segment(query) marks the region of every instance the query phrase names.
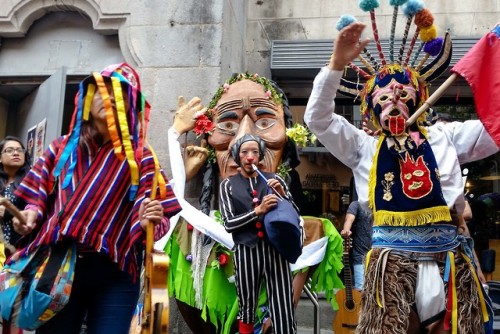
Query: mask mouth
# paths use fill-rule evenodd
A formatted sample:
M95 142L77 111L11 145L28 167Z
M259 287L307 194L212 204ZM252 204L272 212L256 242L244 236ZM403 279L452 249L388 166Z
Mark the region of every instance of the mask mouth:
M400 114L396 116L388 116L385 122L387 127L392 135L396 135L395 136L403 134L405 131L406 121L404 117Z

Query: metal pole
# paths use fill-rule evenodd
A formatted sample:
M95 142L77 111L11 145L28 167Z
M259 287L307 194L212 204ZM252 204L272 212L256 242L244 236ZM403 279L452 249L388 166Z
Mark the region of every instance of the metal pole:
M319 308L319 304L317 294L313 292L311 292L310 288L310 284L309 282L304 286L303 290L306 294L313 304L314 310L314 334L319 334L320 332L320 327Z

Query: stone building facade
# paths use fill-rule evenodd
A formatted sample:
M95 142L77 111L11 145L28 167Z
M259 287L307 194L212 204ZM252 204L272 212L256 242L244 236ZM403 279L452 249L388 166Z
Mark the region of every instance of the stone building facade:
M273 41L333 40L336 34L335 25L341 14L350 14L369 24L369 16L358 8L357 1L305 0L131 0L3 0L0 9L0 135L13 134L26 139L27 130L44 118L48 120L46 143L63 132L72 111L71 105L76 83L92 71L99 70L111 63L126 61L137 69L141 76L143 91L153 106L148 136L168 174L169 168L166 130L171 126L179 94L189 98L199 96L207 105L215 89L234 72L248 71L271 77L275 76L271 68L272 49ZM500 0L454 1L453 0L430 1L426 4L434 16L440 34L449 28L452 38L478 39L500 22ZM290 76L278 80L290 94L295 120L300 122L316 68L309 68L304 78L300 78L301 71L291 69ZM392 10L387 1L382 1L377 16L381 39L389 36ZM315 164L332 173L337 167L320 157ZM186 333L181 320L172 321L172 333ZM336 178L344 180L341 185L347 185L345 171L340 171ZM58 72L59 79L49 83L45 81Z

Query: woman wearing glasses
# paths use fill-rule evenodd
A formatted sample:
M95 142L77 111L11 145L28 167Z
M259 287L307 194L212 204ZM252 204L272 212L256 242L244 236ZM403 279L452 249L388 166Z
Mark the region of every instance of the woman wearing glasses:
M24 209L26 203L21 199L14 196L14 192L30 168L30 159L22 142L17 138L13 136L6 136L0 143L0 196L8 198L17 208ZM3 205L0 205L0 248L5 248L4 261L15 249L15 245L21 236L14 230L12 222L12 215L7 211ZM7 321L3 321L3 327L0 331L5 334L11 333L22 333L23 331L18 329L14 326L9 324ZM2 257L0 253L0 269L3 265Z
M30 159L22 142L17 138L13 136L6 136L0 143L0 196L8 198L17 208L24 209L25 203L20 199L14 196L14 192L30 168ZM0 224L4 239L7 253L13 250L13 247L17 242L21 236L13 229L12 220L12 215L7 211L3 205L0 205Z

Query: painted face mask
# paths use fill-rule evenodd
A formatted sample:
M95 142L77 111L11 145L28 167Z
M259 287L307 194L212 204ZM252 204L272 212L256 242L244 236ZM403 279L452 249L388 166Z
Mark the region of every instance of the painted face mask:
M415 112L415 108L417 101L417 96L415 88L408 84L403 84L397 81L396 78L392 78L386 86L382 87L376 87L372 94L373 109L381 126L384 131L393 136L401 136L405 131L405 124L407 119Z
M270 94L259 83L245 79L228 85L215 106L212 118L215 128L213 132L208 138L208 143L214 148L221 177L224 178L236 174L238 166L229 151L236 141L246 134L255 135L259 137L265 142L266 150L264 157L260 162L259 169L270 172L276 171L284 150L287 139L283 109L282 105L275 102Z

